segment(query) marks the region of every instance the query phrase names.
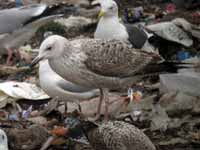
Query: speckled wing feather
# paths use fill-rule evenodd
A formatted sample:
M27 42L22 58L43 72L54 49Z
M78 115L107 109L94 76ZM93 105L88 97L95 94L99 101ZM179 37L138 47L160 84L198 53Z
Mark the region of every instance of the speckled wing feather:
M155 147L149 139L144 133L134 126L130 124L121 121L117 121L111 122L110 120L110 122L100 125L99 128L93 130L88 133L88 138L92 146L97 150L144 150L155 150Z
M152 53L143 52L143 51L131 48L131 46L121 41L117 40L91 40L87 42L85 42L82 46L82 50L85 51L87 58L84 63L85 63L88 69L89 70L101 75L115 77L127 77L136 74L144 69L144 67L150 63L155 61L154 57L153 57Z

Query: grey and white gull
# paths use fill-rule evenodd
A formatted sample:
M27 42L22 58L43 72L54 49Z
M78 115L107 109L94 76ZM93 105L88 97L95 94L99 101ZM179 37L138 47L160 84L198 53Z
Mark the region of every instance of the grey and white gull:
M108 89L114 89L119 88L130 85L142 79L142 77L146 76L150 73L158 73L162 71L176 72L178 67L176 63L171 62L165 63L160 63L161 59L159 55L154 53L150 53L136 49L120 40L87 39L81 39L70 41L63 37L57 35L53 35L44 40L41 45L38 56L32 61L32 66L36 64L41 60L48 59L50 65L52 69L62 77L67 80L74 83L85 87L92 88L96 88L100 89L100 102L98 107L97 116L100 115L102 100L104 100L106 104L105 107L105 118L108 118L108 105L109 101L108 94Z
M48 60L44 60L39 63L39 79L41 88L51 97L54 98L58 98L59 101L69 102L73 102L79 105L81 100L88 100L94 97L99 96L99 90L97 89L93 89L80 86L73 83L64 79L55 72L53 71L49 65Z
M134 25L128 24L124 24L124 23L120 21L120 19L118 15L118 8L117 3L113 0L97 0L93 2L93 6L94 5L99 3L101 7L101 12L100 10L99 16L100 20L99 21L95 32L94 35L95 38L106 39L115 39L122 40L126 42L130 42L133 46L133 47L142 49L149 52L154 52L155 50L154 46L152 45L148 42L148 38L152 36L154 34L151 34L140 28Z
M7 54L8 52L7 63L7 64L11 64L11 60L14 48L15 49L17 49L24 44L32 37L39 27L61 15L46 16L46 17L42 16L42 14L46 11L47 7L47 5L43 4L32 4L34 5L30 5L17 8L5 9L0 11L0 45L1 51L0 49L0 54ZM7 53L6 52L7 49Z

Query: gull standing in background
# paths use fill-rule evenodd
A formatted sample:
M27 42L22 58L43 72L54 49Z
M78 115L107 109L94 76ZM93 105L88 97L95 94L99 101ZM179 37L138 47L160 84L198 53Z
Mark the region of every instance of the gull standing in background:
M92 3L94 5L100 3L101 9L99 16L100 20L99 21L95 32L94 35L95 38L106 39L113 39L122 40L125 42L130 42L133 46L134 48L138 48L144 50L148 52L155 52L155 48L148 42L148 38L153 34L149 34L142 29L139 28L130 24L123 24L120 20L119 16L118 15L118 7L116 2L112 0L97 0Z
M24 44L32 37L39 27L40 27L48 22L52 21L52 20L61 15L43 16L43 14L47 9L47 5L43 4L32 4L34 5L29 5L17 8L15 8L0 10L0 54L6 54L5 48L7 51L8 55L7 60L7 64L11 65L11 61L14 49L18 50L17 49ZM18 54L20 53L17 50Z

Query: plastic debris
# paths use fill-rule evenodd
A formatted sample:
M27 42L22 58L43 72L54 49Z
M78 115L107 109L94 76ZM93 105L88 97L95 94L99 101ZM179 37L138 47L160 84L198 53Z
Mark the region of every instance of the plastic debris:
M184 51L181 51L177 52L177 60L182 61L188 59L190 57L189 52Z
M24 82L7 81L9 82L0 83L0 91L1 91L0 95L7 95L16 99L22 99L35 100L39 100L48 99L49 97L43 90L36 86L36 85Z
M22 4L21 0L15 0L16 7L20 7Z
M174 4L172 3L170 3L166 5L166 12L169 13L174 13L175 12L175 8L176 8Z
M125 19L126 22L131 23L132 23L140 21L141 17L143 16L143 12L144 10L142 6L134 8L129 8L125 9L124 13Z
M132 102L134 99L136 101L140 100L143 96L143 94L141 90L133 89L134 88L129 88L128 91L128 96Z
M9 114L8 116L8 120L12 121L16 121L19 120L19 116L16 114Z
M199 93L200 85L200 75L199 73L191 72L185 72L187 73L170 74L164 74L160 75L160 92L163 93L167 93L171 91L181 91L190 94L194 96L200 96L200 91Z
M23 110L22 113L22 118L24 119L28 119L28 116L29 118L31 111L32 113L33 106L31 105L27 110Z

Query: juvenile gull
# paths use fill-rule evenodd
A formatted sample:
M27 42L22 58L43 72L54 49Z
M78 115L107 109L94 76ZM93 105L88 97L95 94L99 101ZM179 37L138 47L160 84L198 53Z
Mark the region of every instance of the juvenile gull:
M87 100L99 95L99 90L97 89L92 89L80 86L66 80L53 71L49 65L48 60L44 60L40 62L39 67L39 75L40 85L45 92L51 97L53 98L58 97L58 101L59 100L66 102L74 102L78 104L82 100Z
M100 103L98 107L98 116L100 113L100 108L103 99L104 99L106 108L105 116L108 117L108 89L112 89L119 88L126 86L131 85L150 73L154 73L162 71L170 71L174 72L177 71L177 65L173 63L160 63L160 56L154 53L150 53L135 49L131 46L119 40L88 39L81 39L72 41L68 41L66 38L56 35L54 35L49 37L42 42L38 56L33 60L32 65L36 64L41 60L48 59L50 65L52 69L62 77L67 80L82 86L92 88L100 88Z
M95 124L92 122L86 121L82 121L81 123L77 125L77 127L82 129L88 140L95 150L156 150L155 146L154 145L146 135L136 127L133 125L120 121L110 121L106 123L104 123L100 125ZM73 131L74 132L76 128L73 130L74 129L69 130L68 136L73 135Z
M105 39L115 39L122 40L126 42L128 41L129 42L136 48L140 48L149 52L154 52L154 48L147 40L149 36L152 36L146 32L138 27L130 24L123 24L120 20L118 14L118 7L115 1L111 0L98 0L93 2L93 4L95 4L100 3L101 7L101 10L99 14L99 17L101 17L98 23L97 28L94 34L95 39L96 38Z
M48 18L44 19L43 17L41 20L42 15L48 7L44 4L33 4L35 5L22 6L24 7L17 8L5 9L0 11L0 45L1 51L0 49L0 54L4 54L7 52L3 49L5 49L8 51L7 64L10 64L13 52L12 50L18 48L30 39L34 34L40 26L44 25L47 22L45 21L49 21L53 20L53 17ZM38 21L39 18L41 21Z

